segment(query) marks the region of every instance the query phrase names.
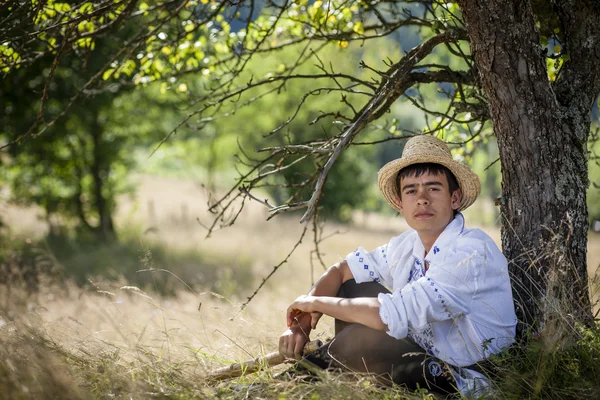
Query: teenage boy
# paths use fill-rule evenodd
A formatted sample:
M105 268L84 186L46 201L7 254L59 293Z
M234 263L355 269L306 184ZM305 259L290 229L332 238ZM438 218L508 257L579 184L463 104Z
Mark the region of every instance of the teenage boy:
M490 237L479 229L465 229L464 217L460 212L473 204L480 192L479 177L466 166L454 160L446 144L435 137L422 135L410 139L406 144L402 157L387 164L379 171L378 184L384 196L391 206L403 215L411 229L371 252L360 247L324 273L308 294L295 300L287 310L287 324L289 328L280 338L279 347L281 354L299 359L304 346L323 313L335 318L335 338L321 349L313 360L328 360L323 367L336 366L359 372L369 372L411 388L428 387L435 391L450 393L458 390L464 394L477 392L487 384L480 363L491 355L510 345L514 340L516 319L506 259Z

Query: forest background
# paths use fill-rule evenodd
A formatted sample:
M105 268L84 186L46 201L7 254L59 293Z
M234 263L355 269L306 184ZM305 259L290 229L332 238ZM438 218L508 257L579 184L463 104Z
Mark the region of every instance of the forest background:
M160 383L172 366L185 380L204 370L273 349L284 326L283 313L290 300L307 290L326 265L336 262L358 245L373 248L406 229L405 222L385 204L375 183L378 168L401 154L404 141L384 139L435 131L448 142L464 143L453 147L454 156L471 166L482 179L482 195L466 213L470 226L482 227L500 244L500 214L495 202L501 195L498 150L490 122L440 129L449 100L449 88L443 84L427 84L400 100L362 137L365 144L351 147L331 170L320 209L321 220L300 243L303 232L296 212L270 220L263 198L276 205L290 198L314 166L301 160L256 193L241 212L222 215L216 226L210 208L249 168L241 160L260 156L259 148L281 145L284 141L305 142L336 133L323 117L333 106L319 94L337 90L310 79L290 82L266 93L257 89L223 102L222 117L195 118L194 107L206 92L209 80L220 71L206 60L226 52L209 32L199 33L183 24L184 40L175 42L167 29L148 39L139 59L142 73L135 64L116 64L104 69L101 79L106 85L73 102L73 90L83 86L127 36L129 25L113 35L78 44L80 52L66 55L59 66L43 61L5 70L0 89L0 205L2 281L10 287L1 301L0 328L32 329L36 334L27 339L54 351L33 356L60 366L56 371L14 373L6 366L5 383L25 382L15 392L46 391L45 381L76 396L82 392L126 394L144 390L165 390L172 395L180 395L179 390ZM429 34L409 25L379 41L340 41L297 67L296 73L310 75L335 66L337 73L368 81L389 63L380 53L406 54ZM282 73L308 50L299 44L253 58L243 74L231 78L233 82L248 82ZM588 207L590 228L600 228L600 167L596 134L590 140ZM595 270L600 264L600 237L590 229L587 261L595 301ZM41 135L20 141L39 116L42 103L45 121L53 121ZM238 311L260 284L283 261L287 261L243 312ZM446 63L450 57L447 49L437 48L428 59L429 64ZM57 350L67 352L76 365L86 365L82 376L72 372L72 365L56 356ZM169 76L168 67L181 61L196 72ZM218 34L238 32L220 18ZM598 105L593 106L593 130L598 130ZM352 98L341 98L348 110L357 105ZM355 22L352 28L359 35L365 26ZM90 343L98 352L82 356ZM197 395L205 387L183 387ZM326 336L331 326L324 323L319 335ZM137 3L140 12L148 12L148 3ZM266 133L276 131L288 120L280 135ZM114 374L124 377L114 386ZM47 12L61 8L56 2ZM2 44L3 55L12 56ZM304 3L317 10L321 5Z

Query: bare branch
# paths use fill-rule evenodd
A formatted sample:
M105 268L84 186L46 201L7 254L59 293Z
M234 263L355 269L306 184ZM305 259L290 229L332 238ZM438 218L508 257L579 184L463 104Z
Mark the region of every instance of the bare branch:
M295 244L291 250L283 260L278 264L274 266L272 270L262 281L257 288L247 299L241 306L240 311L243 310L258 293L269 279L271 278L280 267L288 261L291 256L296 250L301 243L308 229L308 224L305 224L301 235L299 239Z
M352 140L364 127L370 121L377 118L389 109L391 105L412 83L409 79L412 68L435 48L438 44L450 41L456 41L466 38L466 32L462 30L449 30L430 39L412 50L395 65L391 69L390 78L384 82L374 97L362 110L350 127L345 130L340 136L340 141L324 167L320 169L320 175L308 204L308 209L300 220L301 224L314 216L317 204L322 194L324 184L329 171L343 150L350 144Z

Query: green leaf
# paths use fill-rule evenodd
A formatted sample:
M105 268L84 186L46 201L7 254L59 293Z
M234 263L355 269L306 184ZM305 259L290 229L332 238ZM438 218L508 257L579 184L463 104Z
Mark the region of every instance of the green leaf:
M55 3L54 6L55 10L56 10L62 13L65 13L71 10L71 6L67 3Z
M364 26L362 22L361 21L357 21L359 22L354 23L353 27L353 31L359 35L363 35L364 33Z
M186 66L190 69L194 69L198 67L199 65L199 61L195 58L190 58L186 60Z
M82 4L79 9L79 13L83 14L91 12L94 10L94 6L92 2L87 2L83 4Z
M105 70L102 76L102 79L105 80L109 79L109 77L113 74L114 70L114 68L109 68Z

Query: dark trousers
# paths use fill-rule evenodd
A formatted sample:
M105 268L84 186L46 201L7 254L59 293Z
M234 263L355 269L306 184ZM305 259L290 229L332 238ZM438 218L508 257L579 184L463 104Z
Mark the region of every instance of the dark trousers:
M360 324L346 322L335 319L335 338L306 359L321 368L331 368L357 372L367 372L377 375L381 382L389 384L394 383L405 386L410 389L427 388L433 391L444 394L456 392L453 379L445 363L429 355L413 341L407 338L398 340L390 336L385 332L376 330ZM375 282L357 284L354 280L349 280L343 284L338 293L338 297L348 298L367 297L376 297L380 293L390 293L386 288Z

